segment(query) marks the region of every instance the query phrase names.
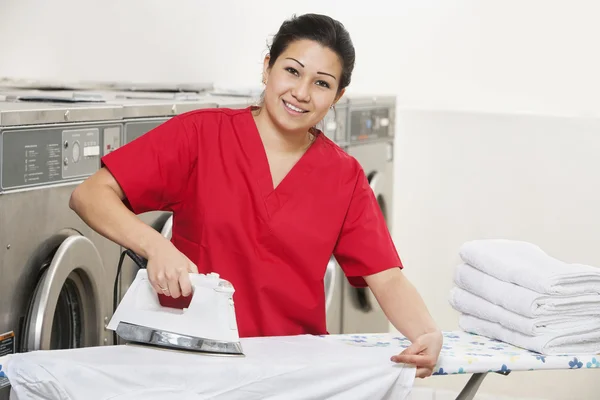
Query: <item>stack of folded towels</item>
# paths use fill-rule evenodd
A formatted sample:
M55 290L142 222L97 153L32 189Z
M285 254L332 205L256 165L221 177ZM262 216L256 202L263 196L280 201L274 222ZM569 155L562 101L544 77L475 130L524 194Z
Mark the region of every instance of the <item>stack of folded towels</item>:
M498 239L494 240L476 240L464 243L461 247L459 253L463 263L457 267L454 279L456 286L451 289L450 303L454 309L460 312L459 325L462 330L495 339L543 354L600 354L600 268L579 264L568 264L550 256L537 246L526 242Z

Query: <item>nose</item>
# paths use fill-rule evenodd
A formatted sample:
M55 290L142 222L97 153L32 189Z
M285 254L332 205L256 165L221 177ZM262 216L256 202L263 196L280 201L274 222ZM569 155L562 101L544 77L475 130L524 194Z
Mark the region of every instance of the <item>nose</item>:
M305 79L301 79L297 81L297 83L292 90L292 96L300 102L306 102L310 101L310 82Z

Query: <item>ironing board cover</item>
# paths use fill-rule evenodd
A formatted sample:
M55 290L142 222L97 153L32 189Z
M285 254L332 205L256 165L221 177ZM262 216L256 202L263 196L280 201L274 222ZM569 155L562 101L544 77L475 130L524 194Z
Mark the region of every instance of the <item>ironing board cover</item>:
M600 356L591 354L574 356L562 355L544 355L489 338L461 331L443 331L444 343L434 375L442 375L493 372L507 374L513 371L594 368L600 368ZM358 346L390 348L390 353L400 352L411 344L405 337L392 334L367 334L365 335L340 335L320 336L323 338Z
M231 361L220 357L214 358L137 348L130 346L115 346L19 354L0 359L0 364L9 363L0 368L0 377L15 376L15 383L22 391L42 390L48 399L73 399L66 393L82 391L90 399L164 399L166 395L183 395L182 388L195 385L223 399L260 398L286 398L337 393L340 399L352 392L352 397L369 399L380 398L381 394L394 392L396 398L405 398L410 391L415 370L408 368L390 368L389 357L409 346L409 341L402 336L391 334L339 335L268 338L243 340L249 358L234 369L230 369ZM600 355L546 356L488 338L460 331L444 332L444 344L434 375L443 375L494 372L506 374L512 371L524 371L550 369L579 369L600 367ZM347 347L365 351L356 353ZM196 394L186 392L191 400ZM135 377L146 377L144 383ZM335 342L335 346L328 346L326 342ZM162 381L166 382L166 387L159 387ZM100 396L108 391L109 397Z

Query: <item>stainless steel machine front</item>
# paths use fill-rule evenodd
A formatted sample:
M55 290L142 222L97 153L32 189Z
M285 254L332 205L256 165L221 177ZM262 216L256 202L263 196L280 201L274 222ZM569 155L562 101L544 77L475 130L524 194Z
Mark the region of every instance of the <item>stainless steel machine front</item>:
M111 142L111 149L120 145L122 131L121 110L119 106L81 103L65 104L14 101L0 103L0 352L5 353L53 349L63 349L110 344L110 336L105 327L111 312L109 300L111 292L106 267L118 263L119 247L90 229L69 207L69 198L75 186L98 169L105 144ZM8 399L9 393L7 382L0 379L0 400Z
M394 173L393 150L395 127L395 114L396 102L394 97L387 97L349 96L348 111L347 152L360 163L367 177L387 223L388 228L391 232L393 196ZM343 282L342 333L371 333L388 332L390 328L389 322L369 288L353 288L345 278Z
M209 101L206 96L196 93L166 92L101 92L108 103L122 106L123 124L123 144L126 145L167 121L174 116L191 111L205 108L216 107L216 103ZM168 239L171 239L171 231L173 224L173 216L171 212L157 211L152 211L137 215L141 220L155 229ZM124 257L119 278L117 301L120 301L135 278L139 268L132 259ZM118 262L108 267L109 274L114 279L117 275ZM127 250L121 247L121 251Z

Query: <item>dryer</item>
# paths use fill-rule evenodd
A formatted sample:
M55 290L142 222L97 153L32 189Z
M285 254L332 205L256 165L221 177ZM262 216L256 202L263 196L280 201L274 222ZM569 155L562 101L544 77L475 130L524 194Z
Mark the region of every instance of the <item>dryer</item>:
M393 152L396 102L395 97L387 96L349 96L348 111L347 152L359 162L368 178L370 184L387 223L388 229L392 232L393 191L394 177ZM342 328L343 333L368 333L389 332L389 322L370 289L366 288L353 288L345 278L343 283Z
M105 327L110 315L109 290L106 267L117 262L120 248L91 229L68 207L70 195L77 184L98 170L104 142L119 143L122 132L121 107L103 104L65 104L14 101L0 103L0 354L38 350L74 348L109 344L110 336ZM0 399L8 399L7 382L0 379Z

